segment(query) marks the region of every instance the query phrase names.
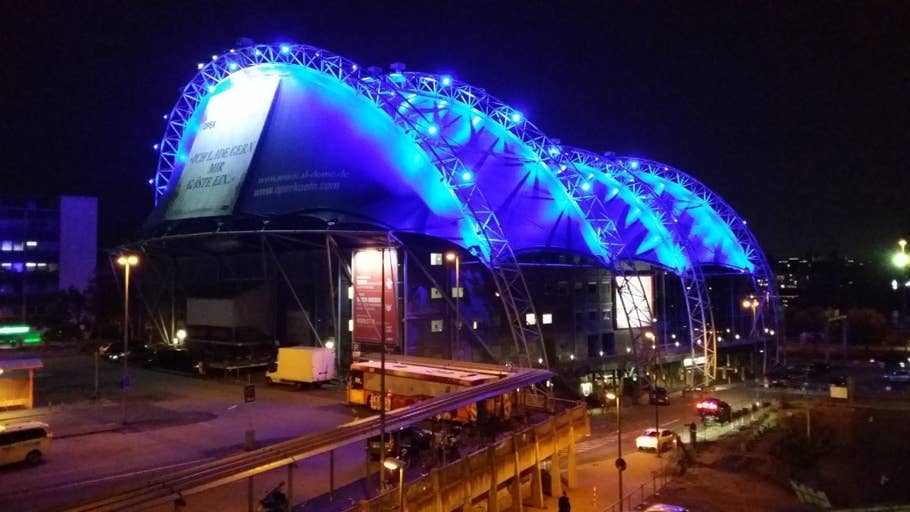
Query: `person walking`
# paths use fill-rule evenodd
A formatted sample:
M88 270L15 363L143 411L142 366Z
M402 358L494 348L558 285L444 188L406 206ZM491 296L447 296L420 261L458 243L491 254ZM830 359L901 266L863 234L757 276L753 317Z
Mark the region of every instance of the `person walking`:
M569 498L564 490L562 496L558 500L558 512L571 512L571 506Z

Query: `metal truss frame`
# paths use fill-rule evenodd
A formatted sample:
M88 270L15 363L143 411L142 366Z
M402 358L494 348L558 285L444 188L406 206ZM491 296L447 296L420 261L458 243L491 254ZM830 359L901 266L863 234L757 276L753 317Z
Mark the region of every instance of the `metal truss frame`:
M538 349L538 363L548 368L549 363L543 336L531 296L516 256L494 209L474 180L459 179L466 172L474 172L457 155L456 150L441 133L430 133L429 127L432 123L432 112L418 107L411 101L416 93L443 100L465 104L478 113L510 130L527 123L517 112L482 91L447 77L418 73L393 72L375 79L385 84L391 100L385 110L395 119L404 116L416 116L418 120L409 124L418 144L434 157L438 168L443 173L445 182L474 219L476 233L485 237L490 252L474 251L474 255L484 261L490 270L503 305L516 347L519 366L534 366L530 346ZM532 323L527 322L528 315L536 320Z
M433 117L410 102L415 93L464 104L487 121L493 121L509 132L534 153L537 162L552 172L596 233L604 252L596 256L616 274L626 277L626 266L635 256L626 254L626 244L593 187L583 185L590 178L576 167L581 164L599 169L631 189L651 206L689 260L685 269L671 269L682 281L690 323L690 341L701 340L707 359L702 371L706 380L713 379L716 366L716 338L702 265L691 256L692 249L672 223L672 206L636 175L647 172L681 185L695 194L717 213L731 229L754 267L751 277L762 304L753 332L759 323L765 324L764 310L769 306L772 326L778 327L780 305L774 275L754 236L730 206L697 180L677 169L649 160L604 158L585 151L565 148L545 135L517 110L480 89L442 75L395 71L388 74L366 73L354 62L319 48L298 44L252 45L230 50L198 65L198 72L183 89L177 102L167 117L167 127L160 143L157 170L152 181L156 205L168 191L185 155L180 155L180 140L196 109L207 94L214 92L218 83L237 71L250 66L278 63L302 66L333 77L365 98L384 112L418 144L433 161L444 181L461 205L463 218L472 222L476 233L488 245L472 252L488 266L505 309L520 366L533 366L530 346L539 348L544 367L549 365L539 321L529 325L525 320L530 315L537 316L517 258L494 210L474 180L461 180L463 173L473 171L458 158L456 149L442 136L428 131Z
M195 110L206 95L214 91L218 83L243 68L263 64L282 63L302 66L332 76L366 98L389 115L394 122L413 136L416 142L433 159L445 182L460 200L464 217L474 219L476 233L487 241L489 247L474 254L488 265L504 306L515 345L519 366L532 367L529 344L540 347L539 358L545 368L549 366L538 321L528 326L524 321L527 315L537 316L517 259L495 213L476 186L464 186L457 177L469 169L455 156L454 147L441 145L415 126L414 120L401 114L398 108L402 99L407 100L390 76L382 77L366 75L354 62L316 47L298 44L275 45L257 45L231 50L221 55L214 55L209 63L198 65L199 71L183 89L180 97L168 117L167 127L159 148L158 170L152 181L156 203L166 194L180 162L179 146L183 133ZM523 119L514 120L512 112L505 119L502 112L489 111L489 117L498 122L519 125Z
M731 230L743 249L750 262L754 265L754 269L749 275L760 303L750 336L756 336L759 327L769 326L777 333L781 332L782 309L775 275L753 233L749 230L747 221L737 214L727 202L695 178L680 170L668 165L641 159L638 159L639 163L648 163L648 172L659 176L684 187L695 194L716 212ZM765 317L767 312L771 318Z

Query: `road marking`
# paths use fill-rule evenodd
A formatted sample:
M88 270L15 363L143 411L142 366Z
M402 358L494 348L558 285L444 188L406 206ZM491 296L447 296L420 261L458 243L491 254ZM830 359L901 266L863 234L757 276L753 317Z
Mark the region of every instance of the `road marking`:
M679 419L673 419L673 420L666 422L661 425L665 426L670 425L680 421Z

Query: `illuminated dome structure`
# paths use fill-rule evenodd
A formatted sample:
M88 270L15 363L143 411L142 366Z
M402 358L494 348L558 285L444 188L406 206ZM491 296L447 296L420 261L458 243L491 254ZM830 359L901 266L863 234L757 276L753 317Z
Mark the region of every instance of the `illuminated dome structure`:
M519 364L529 365L545 357L539 325L525 320L536 313L519 261L523 255L543 251L582 255L599 263L627 284L635 280L637 262L664 269L680 277L689 323L689 343L705 356L699 368L708 380L714 377L716 343L706 278L726 274L748 276L760 304L751 329L776 323L775 279L754 236L733 209L695 178L669 165L640 158L604 155L566 146L544 134L520 112L480 89L445 75L369 69L327 51L296 43L234 48L200 65L168 116L153 183L156 207L146 225L147 238L227 230L256 221L269 230L269 221L291 215L337 226L367 226L382 232L417 233L446 240L466 249L489 269L514 338ZM653 318L654 314L623 303L624 314Z

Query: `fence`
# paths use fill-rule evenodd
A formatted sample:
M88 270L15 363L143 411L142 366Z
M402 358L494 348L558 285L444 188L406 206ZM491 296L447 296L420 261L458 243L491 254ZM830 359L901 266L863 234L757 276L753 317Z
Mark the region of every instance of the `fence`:
M639 505L645 502L646 499L657 494L659 490L666 486L670 479L668 473L660 474L660 472L652 472L652 476L650 480L641 484L630 492L624 495L622 499L600 510L600 512L622 512L625 510L630 510Z

